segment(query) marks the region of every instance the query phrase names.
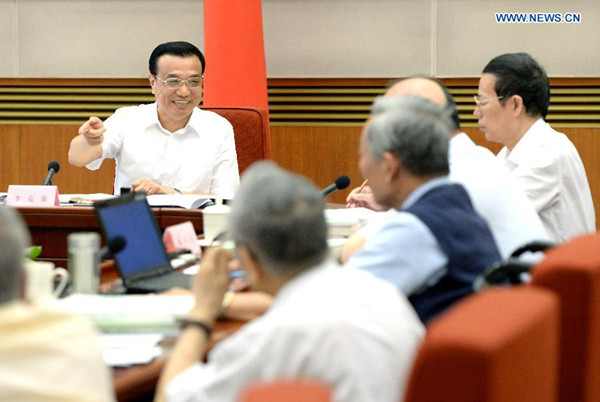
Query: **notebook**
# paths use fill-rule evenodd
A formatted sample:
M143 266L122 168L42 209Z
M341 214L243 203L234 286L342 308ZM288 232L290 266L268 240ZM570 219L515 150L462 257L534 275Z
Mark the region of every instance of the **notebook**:
M180 272L173 271L158 225L143 193L129 193L116 198L94 202L95 213L101 227L106 243L118 236L122 236L125 240L125 247L114 256L115 265L125 287L129 293L139 293L160 292L175 287L190 288L190 277Z

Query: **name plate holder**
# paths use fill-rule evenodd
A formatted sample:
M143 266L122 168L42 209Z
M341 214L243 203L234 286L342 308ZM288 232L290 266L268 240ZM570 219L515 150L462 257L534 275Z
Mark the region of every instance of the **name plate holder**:
M59 195L57 186L37 185L9 185L6 203L7 206L18 207L52 207L59 206Z
M168 251L176 249L187 249L198 258L201 256L201 250L198 241L197 236L192 223L189 221L170 226L165 229L163 236L163 242Z

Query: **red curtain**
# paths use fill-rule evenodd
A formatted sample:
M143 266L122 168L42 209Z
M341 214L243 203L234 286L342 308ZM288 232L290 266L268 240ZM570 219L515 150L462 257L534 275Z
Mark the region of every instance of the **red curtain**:
M204 107L256 107L268 109L268 102L262 19L261 0L204 0L204 27L206 66L204 89Z

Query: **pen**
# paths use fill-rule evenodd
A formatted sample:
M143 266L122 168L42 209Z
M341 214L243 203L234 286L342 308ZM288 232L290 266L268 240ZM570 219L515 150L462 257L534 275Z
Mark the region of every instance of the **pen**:
M365 179L361 185L358 189L355 194L357 194L361 192L367 184L368 183L368 179ZM348 201L346 205L347 208L351 207L356 206L355 202L353 201Z
M357 192L360 193L364 188L367 184L368 183L368 179L365 179L359 188Z
M233 271L229 271L228 274L230 279L239 278L243 278L246 276L246 272L243 270L235 270Z

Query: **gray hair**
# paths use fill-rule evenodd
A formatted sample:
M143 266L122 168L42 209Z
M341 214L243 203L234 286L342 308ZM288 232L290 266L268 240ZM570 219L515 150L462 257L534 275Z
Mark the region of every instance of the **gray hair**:
M372 107L372 117L366 129L366 139L369 145L371 156L374 161L379 160L384 152L390 152L398 156L404 167L415 175L448 174L449 170L448 159L448 150L452 124L448 116L441 107L421 97L409 96L377 97Z
M25 248L30 245L30 236L23 221L17 212L11 208L0 205L0 303L4 303L16 300L20 297L21 286L23 277L23 267Z
M327 228L324 216L325 200L313 184L303 177L283 170L271 162L263 161L254 164L244 173L240 186L236 193L229 218L229 232L238 246L245 246L265 267L278 276L286 276L311 267L322 261L327 255Z

